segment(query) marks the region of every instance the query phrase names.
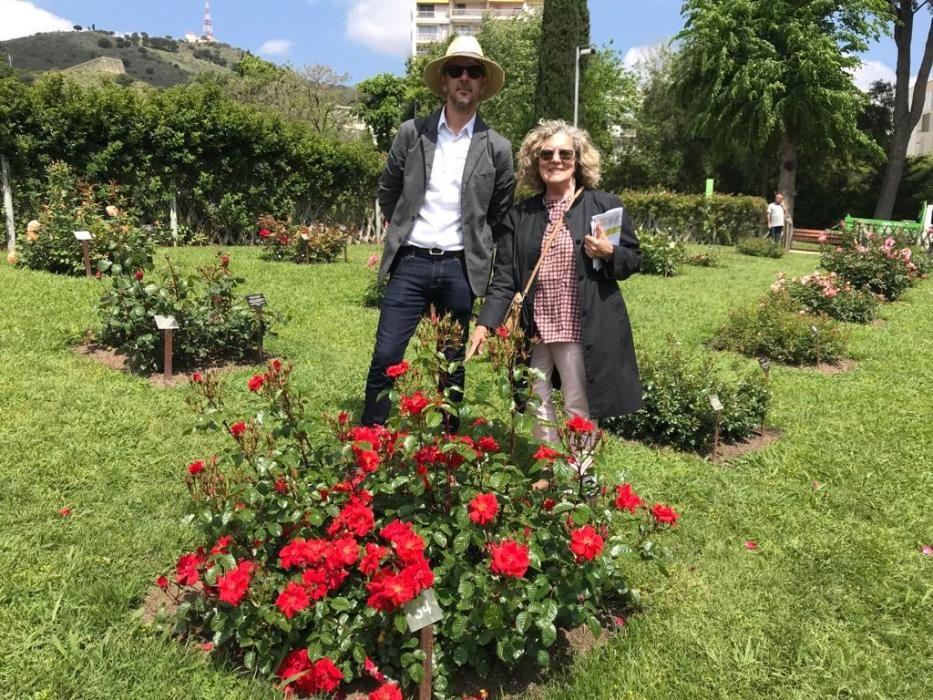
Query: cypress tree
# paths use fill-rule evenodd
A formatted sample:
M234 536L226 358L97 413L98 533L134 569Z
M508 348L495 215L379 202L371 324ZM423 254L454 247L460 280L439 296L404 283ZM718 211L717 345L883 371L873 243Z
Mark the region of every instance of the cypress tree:
M589 45L589 16L587 0L545 0L542 19L541 44L539 55L535 110L535 120L560 118L572 122L574 85L575 51L577 46L585 47ZM585 62L585 56L581 61L581 83Z

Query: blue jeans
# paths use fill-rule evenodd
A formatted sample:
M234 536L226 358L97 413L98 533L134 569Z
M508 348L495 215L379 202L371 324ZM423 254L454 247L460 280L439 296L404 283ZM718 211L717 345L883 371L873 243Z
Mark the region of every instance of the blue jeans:
M461 362L460 366L447 380L447 385L459 388L451 392L451 400L458 402L462 399L465 373L462 363L464 358L469 324L474 298L468 279L465 262L462 257L426 257L424 253L417 253L403 248L397 255L382 302L374 349L366 383L364 409L360 424L369 426L386 423L391 407L388 397L379 398L380 394L392 386L392 379L386 375L386 368L402 361L406 348L419 322L432 302L439 317L449 313L463 328L461 347L445 351L448 360ZM452 421L451 429L456 430L456 421Z

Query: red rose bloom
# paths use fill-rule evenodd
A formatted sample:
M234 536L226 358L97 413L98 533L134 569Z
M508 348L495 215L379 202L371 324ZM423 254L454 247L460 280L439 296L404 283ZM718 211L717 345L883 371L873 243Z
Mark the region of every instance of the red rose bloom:
M318 568L304 570L302 574L302 582L310 600L319 600L326 596L330 588L328 584L328 574L326 570Z
M484 436L479 441L477 445L479 449L485 452L498 452L500 448L499 444L492 437Z
M364 662L364 671L368 676L383 684L386 680L385 676L379 669L371 659L367 655Z
M580 416L574 416L565 422L565 426L570 432L577 433L593 432L595 429L594 423Z
M483 526L494 520L498 512L499 508L495 494L479 494L473 498L469 504L469 518L474 523Z
M378 469L381 459L378 453L373 450L365 450L353 445L353 451L355 454L357 465L364 473L373 473Z
M545 498L543 502L542 501L542 506L543 510L550 512L556 505L556 501L551 498Z
M247 384L249 391L256 392L260 390L265 382L267 378L267 374L257 374L250 378Z
M355 539L351 536L346 536L334 542L328 561L334 568L339 568L343 566L349 566L355 563L359 557L359 545Z
M296 613L300 612L308 607L310 603L308 595L304 587L292 580L279 595L276 600L276 606L282 611L286 618L291 619Z
M547 446L543 445L538 448L538 449L532 456L533 459L538 460L553 460L561 457L561 453Z
M500 325L496 330L497 335L502 338L507 338L509 335L509 331L504 325Z
M244 561L239 563L235 569L217 577L217 585L220 600L235 606L239 605L247 591L255 565L249 561Z
M372 543L367 543L365 547L365 552L358 566L359 571L366 576L372 576L378 569L382 560L389 552L388 548Z
M423 560L425 544L421 537L414 533L406 535L401 535L393 540L396 554L400 560L406 563L416 563Z
M200 552L183 554L179 559L176 566L176 575L175 579L177 584L192 586L197 583L200 579L198 568L204 561L204 556Z
M157 578L155 582L158 587L163 590L167 589L169 585L169 582L166 576L162 575Z
M410 368L410 364L406 361L402 361L401 363L393 365L387 368L386 372L387 376L394 379L405 374Z
M584 526L571 532L571 538L570 549L576 556L578 560L591 560L603 551L604 541L592 526Z
M472 421L473 427L480 427L488 424L490 422L486 418L482 417L478 417Z
M680 515L671 508L656 502L656 504L652 507L651 512L655 519L659 523L665 523L675 526Z
M490 567L492 573L499 575L520 578L524 576L529 565L528 547L517 543L513 540L505 539L499 545L491 544L490 549L492 557Z
M191 475L196 475L202 472L205 468L205 464L203 460L198 460L193 462L188 465L187 470Z
M634 514L636 510L642 503L642 499L632 491L630 483L621 484L616 486L616 495L615 504L618 509L623 509L628 510Z
M316 686L313 671L313 666L308 657L307 648L290 651L282 662L276 675L284 680L295 676L299 676L286 686L286 692L293 690L305 695L310 695L316 692Z
M260 229L258 233L258 235L262 238L268 238L271 234L271 232L267 229Z
M191 376L191 381L194 383L199 384L203 382L203 377L200 372L194 371Z
M358 537L363 537L371 532L375 524L374 514L371 508L358 501L352 500L343 509L328 528L328 534L333 535L344 529Z
M275 358L270 361L269 365L274 372L279 372L282 366L281 359Z
M367 606L385 612L393 612L406 603L413 599L417 594L414 582L410 577L395 574L387 569L382 569L367 585L367 590L370 595L367 600Z
M142 270L136 270L134 274L136 280L138 281L142 281L144 277L144 271Z
M239 438L246 432L247 426L245 422L241 421L237 422L230 426L230 431L231 435L235 438Z
M404 700L404 699L399 686L393 683L386 683L379 688L368 695L368 700Z
M407 415L416 416L420 415L429 404L429 400L424 396L422 392L418 391L411 395L402 397L400 401L400 410L403 415Z
M214 546L210 549L210 554L224 554L228 553L232 538L230 535L224 535L219 538Z
M315 661L313 671L314 679L318 692L328 693L333 693L339 686L344 677L342 673L332 661L327 656Z
M277 492L281 494L288 494L289 488L287 481L281 477L274 482L274 487Z

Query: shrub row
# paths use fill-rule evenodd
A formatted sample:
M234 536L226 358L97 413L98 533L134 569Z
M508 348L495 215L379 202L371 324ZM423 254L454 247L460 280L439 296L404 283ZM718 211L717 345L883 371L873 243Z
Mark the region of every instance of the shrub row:
M676 193L664 191L624 191L620 195L625 206L635 221L638 231L663 230L678 238L700 243L730 245L742 238L753 236L764 229L766 202L758 197L715 194L708 198L702 195Z
M35 218L43 203L45 166L62 160L93 183L120 182L130 194L130 203L144 223L167 219L170 200L176 195L180 223L211 236L212 241L227 244L253 241L255 219L266 211L301 222L320 221L363 222L370 206L383 159L370 144L329 141L315 134L311 128L233 101L215 84L206 79L166 90L130 89L114 83L83 86L61 75L48 75L27 86L11 77L0 79L0 151L10 159L18 220Z

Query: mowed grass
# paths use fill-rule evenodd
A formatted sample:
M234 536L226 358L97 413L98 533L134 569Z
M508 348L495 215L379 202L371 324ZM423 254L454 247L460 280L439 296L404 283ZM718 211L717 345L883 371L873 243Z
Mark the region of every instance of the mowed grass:
M768 422L784 430L781 441L730 466L714 465L694 457L611 441L606 454L606 479L627 477L648 497L673 504L683 517L666 542L675 554L670 577L633 560L630 579L643 590L644 609L614 639L520 696L526 700L652 698L933 698L933 557L923 557L920 546L933 540L933 361L933 284L925 283L882 311L884 325L852 329L853 372L832 376L777 366L770 372L776 400ZM196 535L180 523L187 496L181 477L188 461L220 446L220 436L192 435L185 388L158 389L139 378L113 372L71 351L85 329L95 327L99 281L67 279L1 266L0 276L0 559L0 698L280 698L269 683L215 663L198 649L154 634L139 623L134 612L157 574L167 572ZM309 267L261 262L255 249L233 249L233 270L248 280L242 292L263 291L272 307L291 316L266 347L296 363L297 382L315 411L358 410L378 315L358 303L371 274L364 263L373 248L351 248L349 263ZM747 258L725 250L719 269L688 268L672 280L637 276L623 284L638 348L655 347L670 333L692 348L702 346L730 310L762 295L778 271L803 275L819 263L815 256L789 255L780 260ZM491 377L481 364L468 370L467 396L483 400ZM246 370L228 376L232 404L247 407ZM188 268L210 259L211 249L166 251ZM760 544L756 552L744 548L746 539Z

